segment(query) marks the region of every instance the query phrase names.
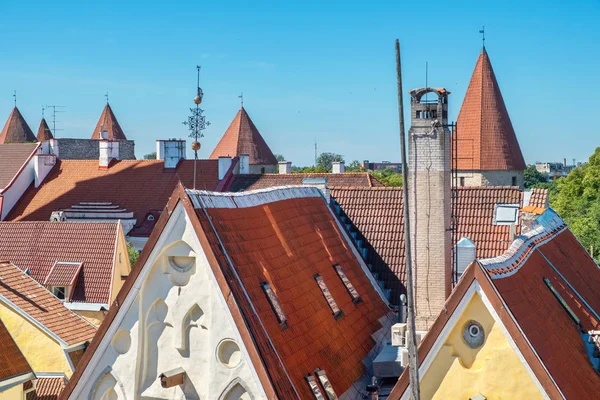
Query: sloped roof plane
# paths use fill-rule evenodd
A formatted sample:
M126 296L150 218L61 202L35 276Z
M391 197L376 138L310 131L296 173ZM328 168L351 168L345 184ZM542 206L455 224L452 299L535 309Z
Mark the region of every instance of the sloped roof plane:
M53 135L44 117L42 119L39 126L36 138L37 138L37 141L41 142L53 139Z
M241 154L248 154L250 158L250 164L255 165L276 165L278 162L271 150L243 107L241 107L228 128L209 157L211 159L217 159L221 156L237 157Z
M112 109L108 103L107 103L98 121L91 138L92 139L99 140L104 138L101 135L101 130L107 133L107 140L125 140L127 139Z
M517 171L526 169L525 162L497 81L486 49L483 48L477 62L457 119L457 164L459 170L488 170Z
M18 174L25 166L28 161L37 151L39 147L37 143L23 143L18 144L0 144L0 193L4 189L8 187Z
M36 138L31 129L16 106L15 106L12 111L7 120L2 131L0 131L0 144L17 143L23 143L36 142Z
M3 381L9 379L30 374L31 378L34 378L32 369L28 362L4 324L2 320L0 320L0 389L5 390L3 386Z

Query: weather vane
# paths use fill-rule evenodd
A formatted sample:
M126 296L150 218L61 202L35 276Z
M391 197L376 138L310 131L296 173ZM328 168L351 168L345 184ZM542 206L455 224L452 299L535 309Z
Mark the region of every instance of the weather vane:
M243 92L237 97L239 98L241 102L241 106L243 107L244 100L243 99Z
M107 91L104 96L105 96L106 100L107 105L109 102L109 96L108 91Z
M17 102L17 92L15 89L13 94L14 100L14 105L16 108Z
M193 188L196 189L196 171L198 156L198 152L201 147L201 143L197 140L205 135L201 132L206 129L210 124L203 115L204 111L200 108L203 98L203 92L199 85L200 73L201 66L197 66L197 94L194 98L195 108L190 108L191 114L183 124L187 126L191 133L190 133L189 137L194 138L194 142L192 144L192 149L195 155L194 166Z
M483 47L485 47L485 26L482 26L482 29L478 32L483 35L482 36Z

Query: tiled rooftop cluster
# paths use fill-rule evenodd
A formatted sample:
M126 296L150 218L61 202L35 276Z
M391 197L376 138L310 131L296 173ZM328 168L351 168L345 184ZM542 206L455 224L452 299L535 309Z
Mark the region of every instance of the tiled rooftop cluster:
M341 174L323 173L304 173L282 174L259 174L237 175L229 190L232 192L236 192L261 189L279 186L296 185L302 185L304 180L309 179L323 179L327 181L327 186L332 187L373 187L382 186L384 185L370 174L365 172L363 173L345 173Z

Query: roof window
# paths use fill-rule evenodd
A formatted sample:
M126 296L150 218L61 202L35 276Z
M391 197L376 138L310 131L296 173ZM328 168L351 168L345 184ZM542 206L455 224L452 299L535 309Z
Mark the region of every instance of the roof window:
M262 282L261 286L272 308L272 309L276 316L280 325L283 329L287 328L287 319L279 302L273 290L270 285L266 282Z
M315 374L318 378L324 390L328 400L338 400L338 397L335 392L324 370L319 369L315 369Z
M319 274L315 274L314 277L323 295L332 311L332 313L335 319L341 318L344 314L338 306L335 300L331 294L327 286L324 281L323 277Z
M345 273L342 267L338 264L333 266L336 272L342 281L342 282L346 288L352 299L353 303L357 304L363 301L362 299Z
M315 377L310 374L306 374L305 378L316 400L325 400L325 398L315 378Z

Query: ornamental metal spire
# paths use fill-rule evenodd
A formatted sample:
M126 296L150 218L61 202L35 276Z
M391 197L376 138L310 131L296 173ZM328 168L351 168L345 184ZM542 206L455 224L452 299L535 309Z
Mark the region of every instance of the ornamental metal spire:
M201 147L200 143L198 139L204 136L202 132L204 130L210 125L203 114L204 110L200 109L199 107L203 99L203 92L199 85L200 73L201 67L197 65L197 94L194 98L195 108L190 108L191 114L183 124L187 126L191 133L190 133L189 137L194 138L194 142L192 144L192 150L194 150L194 166L193 189L196 189L196 174L198 155L198 151Z

